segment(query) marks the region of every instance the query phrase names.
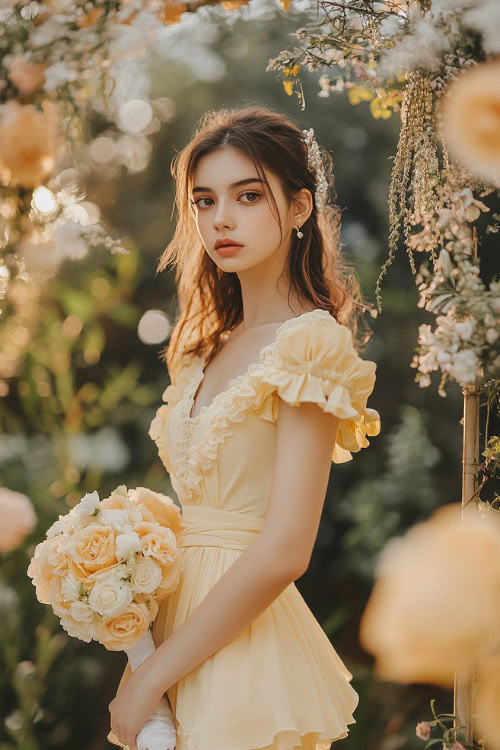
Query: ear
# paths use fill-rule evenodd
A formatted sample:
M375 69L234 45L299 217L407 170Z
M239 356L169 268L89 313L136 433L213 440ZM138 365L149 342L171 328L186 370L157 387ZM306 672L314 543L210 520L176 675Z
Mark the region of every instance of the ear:
M313 197L310 191L306 188L302 188L294 197L293 202L293 217L294 221L300 227L304 224L312 213L313 205Z

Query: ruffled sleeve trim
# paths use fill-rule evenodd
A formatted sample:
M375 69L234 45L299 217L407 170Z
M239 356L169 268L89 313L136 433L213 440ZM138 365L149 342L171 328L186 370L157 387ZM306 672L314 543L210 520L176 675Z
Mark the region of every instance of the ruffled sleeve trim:
M376 378L376 362L361 359L354 348L350 329L339 323L327 312L321 315L303 319L297 318L281 329L276 339L276 344L273 357L267 357L259 368L253 371L250 376L256 392L254 408L261 417L276 424L278 415L278 396L291 405L296 406L304 402L317 403L324 412L330 413L339 419L336 441L332 455L332 462L341 463L352 459L352 454L369 445L366 435L374 436L380 433L381 421L378 412L374 409L367 407L368 396L372 393Z
M166 426L170 413L182 398L189 376L195 363L195 359L191 359L191 364L180 367L179 360L174 363L173 375L177 382L169 384L162 393L162 401L164 402L157 410L148 430L148 434L156 444L159 456L168 473L172 473L172 467L167 448L166 435L167 431Z

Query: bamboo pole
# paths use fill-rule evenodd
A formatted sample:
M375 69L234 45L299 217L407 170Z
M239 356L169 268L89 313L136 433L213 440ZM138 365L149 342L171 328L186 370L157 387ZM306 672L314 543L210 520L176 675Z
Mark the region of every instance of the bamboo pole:
M468 514L477 513L477 503L471 501L477 491L478 483L479 451L479 430L480 390L478 386L473 384L463 386L462 391L464 397L463 428L462 490L462 525L466 524ZM456 669L454 684L454 713L457 717L454 728L463 727L464 741L472 743L474 734L473 720L475 685L475 665L467 669ZM477 258L477 234L474 226L473 231L473 249L472 258L474 262ZM464 606L467 606L467 592L464 592Z

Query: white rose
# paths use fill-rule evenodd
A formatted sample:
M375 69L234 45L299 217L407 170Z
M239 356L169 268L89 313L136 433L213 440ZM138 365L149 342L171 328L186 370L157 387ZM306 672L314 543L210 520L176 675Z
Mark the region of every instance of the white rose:
M112 577L96 583L90 591L88 603L94 611L103 616L112 617L117 615L131 603L133 597L131 588Z
M71 575L67 575L61 583L61 589L63 597L66 601L74 601L78 599L80 592L80 581L78 581Z
M79 622L85 622L90 623L94 616L94 612L92 608L87 604L81 601L74 601L71 605L70 610L70 614L73 619Z
M150 558L145 558L137 563L132 572L130 585L133 591L141 593L153 593L158 587L162 579L162 570L159 564Z
M79 515L88 516L93 516L98 508L99 510L100 502L98 493L96 490L91 493L86 493L79 503L74 507L74 511Z
M104 509L100 511L97 521L104 525L110 525L117 531L123 533L130 525L128 522L128 514L127 510L121 509Z
M130 532L125 534L119 534L116 538L116 557L119 559L125 558L131 553L140 551L141 543L139 535L135 532Z

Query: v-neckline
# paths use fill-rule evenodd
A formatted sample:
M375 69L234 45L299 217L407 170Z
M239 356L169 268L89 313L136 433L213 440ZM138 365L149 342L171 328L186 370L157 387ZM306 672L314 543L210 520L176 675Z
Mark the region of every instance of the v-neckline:
M273 341L269 344L263 346L259 351L257 359L249 364L246 370L233 378L229 380L225 388L214 396L210 402L202 407L198 414L192 416L192 412L198 390L205 377L207 355L202 355L198 358L193 383L187 394L187 403L185 411L185 419L191 423L196 423L202 415L212 408L223 397L232 390L233 387L243 381L261 362L265 353L274 347L279 333L285 325L302 317L320 311L330 314L322 308L314 308L284 321L279 325L274 334Z

